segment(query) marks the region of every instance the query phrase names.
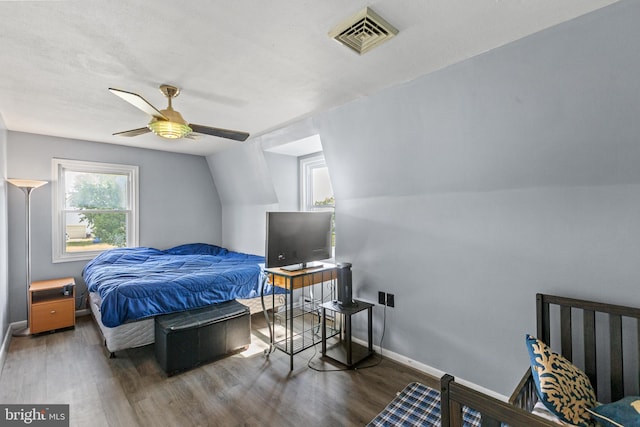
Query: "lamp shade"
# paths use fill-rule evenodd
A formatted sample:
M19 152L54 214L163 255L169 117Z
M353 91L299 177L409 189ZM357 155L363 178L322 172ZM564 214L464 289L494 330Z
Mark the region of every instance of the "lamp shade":
M7 179L7 183L8 182L20 188L29 188L33 189L38 188L48 183L48 181L37 180L21 179Z
M188 125L171 121L158 120L156 121L152 121L148 126L151 131L157 135L164 138L173 139L178 139L183 137L191 133L192 129Z

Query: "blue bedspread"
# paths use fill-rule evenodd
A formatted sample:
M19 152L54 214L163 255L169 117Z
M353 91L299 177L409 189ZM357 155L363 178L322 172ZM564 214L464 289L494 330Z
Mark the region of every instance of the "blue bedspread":
M263 269L264 257L231 251L217 246L197 243L178 246L164 251L148 247L128 248L119 248L106 251L96 257L84 267L82 274L90 292L98 292L102 300L101 307L102 323L108 327L114 327L126 322L160 314L180 311L241 298L259 297L261 288L267 279ZM284 292L281 288L265 283L265 294Z

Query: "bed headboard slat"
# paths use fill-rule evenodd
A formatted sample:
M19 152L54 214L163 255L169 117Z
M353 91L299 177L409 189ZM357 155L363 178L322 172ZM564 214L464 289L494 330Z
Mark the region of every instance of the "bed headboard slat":
M631 385L636 387L634 388L640 392L640 318L636 320L637 342L637 351L638 375L634 377L634 384Z
M571 361L573 360L572 341L571 313L571 307L562 305L560 308L561 339L561 354L566 358Z
M623 353L622 342L622 320L621 315L611 314L609 318L610 334L610 347L611 369L611 396L613 402L624 397Z
M536 306L537 314L536 318L537 324L537 337L549 345L550 339L550 322L549 307L549 303L543 301L543 294L537 294L536 299Z
M597 366L596 343L595 314L594 310L585 310L583 314L584 349L585 367L585 372L589 378L594 388L597 390Z

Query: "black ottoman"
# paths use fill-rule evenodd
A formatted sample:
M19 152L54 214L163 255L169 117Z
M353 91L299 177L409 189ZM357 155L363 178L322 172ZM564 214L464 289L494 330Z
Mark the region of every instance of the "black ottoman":
M159 316L155 317L155 351L157 360L166 373L171 375L175 373L195 367L221 357L247 348L251 342L250 333L250 309L234 300L223 303L186 311Z

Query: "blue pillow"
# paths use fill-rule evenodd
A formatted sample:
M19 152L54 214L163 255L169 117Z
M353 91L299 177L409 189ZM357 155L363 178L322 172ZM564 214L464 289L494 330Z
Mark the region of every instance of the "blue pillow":
M587 375L561 355L553 352L545 343L530 335L526 335L526 342L530 358L532 374L540 400L548 409L563 421L575 425L587 427L592 425L590 413L586 410L593 408L596 404L595 392Z
M593 418L597 420L603 427L640 427L640 396L629 396L612 403L600 405L588 410L591 414Z
M218 256L225 255L228 251L228 249L217 246L208 244L200 243L190 243L174 247L165 251L166 253L174 255L209 255Z

